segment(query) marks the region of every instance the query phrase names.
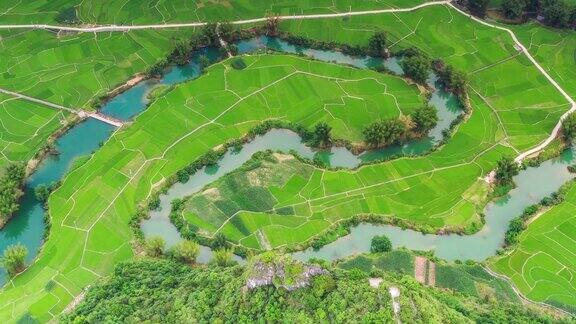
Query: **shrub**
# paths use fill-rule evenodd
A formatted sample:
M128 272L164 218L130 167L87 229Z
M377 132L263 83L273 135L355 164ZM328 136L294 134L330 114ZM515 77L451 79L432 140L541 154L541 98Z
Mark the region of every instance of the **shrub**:
M163 238L159 237L153 237L149 239L148 239L145 244L146 254L153 257L157 257L161 256L164 252L165 242Z
M238 70L242 70L242 69L246 68L246 64L244 60L241 58L237 58L232 60L231 65L234 69Z
M186 263L190 264L195 263L197 257L200 251L200 245L195 242L187 240L182 240L174 249L174 256L178 259Z
M11 277L17 274L25 269L25 259L28 252L26 247L20 244L16 244L18 245L13 245L8 247L4 252L2 260L2 265L6 270Z
M380 236L376 236L372 238L371 243L371 247L370 251L373 253L388 252L392 250L392 244L388 237L382 235Z

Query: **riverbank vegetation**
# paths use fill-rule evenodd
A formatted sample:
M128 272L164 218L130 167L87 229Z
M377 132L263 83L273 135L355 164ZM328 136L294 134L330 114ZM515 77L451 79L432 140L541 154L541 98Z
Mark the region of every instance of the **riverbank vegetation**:
M245 290L247 271L241 266L225 267L216 266L191 268L173 262L160 260L144 260L119 264L111 278L91 288L82 303L76 307L72 313L61 318L64 323L83 323L104 321L152 321L175 322L187 321L272 322L280 321L299 322L339 322L362 321L390 322L396 318L403 322L435 321L442 322L498 322L550 321L551 317L536 310L526 309L517 304L487 301L465 295L422 286L409 277L380 272L381 281L378 288L371 287L368 281L369 275L359 271L349 271L328 267L323 274L314 276L308 286L291 291L271 285ZM400 289L400 296L394 300L400 304L400 311L395 316L391 306L392 301L388 290L391 286Z
M19 200L23 193L22 188L25 175L25 167L21 164L10 164L5 167L0 178L0 228L11 218L12 214L18 210L19 204Z

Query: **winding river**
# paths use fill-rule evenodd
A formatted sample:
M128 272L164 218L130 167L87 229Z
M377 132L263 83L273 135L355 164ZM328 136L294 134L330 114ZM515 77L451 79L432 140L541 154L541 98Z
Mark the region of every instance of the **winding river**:
M444 236L424 235L417 232L392 227L363 224L353 229L351 234L316 251L308 250L293 254L302 260L311 257L333 259L368 250L371 237L378 234L387 234L395 246L405 246L415 249L434 249L438 256L448 259L470 259L481 260L493 254L502 241L509 220L519 214L523 208L554 191L572 176L566 172L566 167L573 159L573 151L567 151L559 158L522 172L515 180L519 187L512 191L509 197L490 204L486 211L486 225L479 233L469 236L448 235ZM161 195L161 209L151 213L151 218L142 224L142 229L146 236L159 235L166 239L168 247L182 239L168 219L171 200L192 194L219 177L243 164L255 152L268 149L286 151L295 150L303 156L311 158L317 155L330 166L352 168L363 162L380 159L399 154L421 154L426 152L442 139L442 133L461 112L457 100L438 86L435 76L431 75L428 81L431 86L436 88L429 102L438 109L440 121L427 137L402 145L393 146L355 156L343 147L320 151L304 146L297 134L286 130L274 130L247 143L239 152L227 152L217 167L201 169L188 182L175 184L166 195ZM55 142L59 155L47 157L27 180L20 209L14 217L0 232L0 254L10 245L18 243L25 245L29 252L27 262L33 262L41 247L45 230L43 203L37 200L34 194L34 188L61 180L79 158L90 155L116 131L113 127L93 119L88 119L74 126ZM172 85L197 78L201 73L199 58L204 55L214 62L220 59L217 49L209 48L194 53L190 64L183 67L169 67L161 79L144 81L108 101L100 110L105 114L124 120L129 120L144 110L148 103L147 94L158 84ZM277 51L307 55L319 60L347 64L362 68L369 68L383 64L389 69L397 73L403 73L396 59L383 60L367 57L354 57L331 51L324 51L301 48L275 38L260 37L237 43L239 53L247 53L269 48ZM208 262L211 253L210 248L202 247L198 262ZM0 283L6 283L6 273L0 269Z

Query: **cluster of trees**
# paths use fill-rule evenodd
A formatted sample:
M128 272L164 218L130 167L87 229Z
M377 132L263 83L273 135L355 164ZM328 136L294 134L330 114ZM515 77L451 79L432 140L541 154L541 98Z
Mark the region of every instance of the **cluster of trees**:
M563 120L561 129L562 131L562 135L564 139L567 143L573 143L573 142L576 138L576 113L571 113Z
M461 71L456 70L450 65L445 64L442 60L436 60L434 63L436 73L446 88L454 93L459 96L465 95L466 86L468 79L465 73Z
M437 125L438 119L437 111L433 106L425 105L416 110L409 116L402 116L399 118L373 122L364 128L362 133L366 144L371 147L379 147L400 142L414 134L418 136L425 134Z
M77 14L77 11L76 7L70 7L63 9L59 12L55 18L56 22L57 22L61 24L68 24L72 25L81 23L81 22Z
M151 257L158 258L165 256L169 259L190 265L195 264L200 251L200 245L194 241L188 240L183 240L173 247L169 249L166 249L166 244L163 238L159 237L152 237L145 241L144 247L146 254ZM224 242L218 242L218 238L216 238L213 247L215 247L210 263L219 266L230 266L235 264L233 257L233 251L227 247L228 245L223 236Z
M503 0L500 8L506 17L510 19L515 19L523 17L527 14L540 15L544 18L543 22L551 26L564 28L568 27L572 28L576 27L576 7L566 0ZM467 6L471 13L480 17L484 17L490 0L467 0Z
M405 323L431 322L446 323L474 322L481 323L512 323L547 322L552 320L540 313L523 308L521 304L486 301L454 292L421 285L410 276L380 272L373 274L383 279L380 288L372 288L368 283L368 275L358 270L347 271L326 266L327 273L315 276L307 287L291 291L271 285L249 290L242 289L246 283L247 270L242 266L222 267L190 267L168 260L143 260L120 264L106 282L92 286L81 303L70 313L60 318L63 323L132 322L154 322L173 323L204 322L249 323L280 322L296 323L345 322L388 323L396 321L388 288L394 286L399 288L401 295L395 300L401 305L398 320Z
M418 52L413 55L409 55L402 60L400 64L406 76L407 76L416 82L420 84L425 84L428 77L431 66L431 62L430 58L421 52Z
M499 185L508 185L512 184L514 175L515 176L518 174L520 169L519 165L511 157L505 156L497 160L497 166L495 174L495 179Z
M25 169L23 164L13 164L8 165L3 171L3 175L0 179L0 224L4 224L12 215L13 213L17 211L19 206L18 201L24 192L21 189L25 176Z

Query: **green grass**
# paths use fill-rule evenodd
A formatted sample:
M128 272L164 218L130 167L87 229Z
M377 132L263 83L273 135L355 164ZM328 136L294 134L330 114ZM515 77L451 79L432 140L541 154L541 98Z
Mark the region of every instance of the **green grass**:
M65 117L64 113L6 95L0 93L0 171L7 163L14 162L26 162L34 156L39 149L45 145L48 137L60 127Z
M533 221L519 237L519 242L512 252L491 262L491 268L509 277L524 295L533 300L548 303L574 311L576 303L576 289L575 285L576 271L576 255L573 248L576 244L576 220L574 211L576 207L576 185L573 184L566 195L566 201L550 209Z
M158 60L171 52L177 39L191 34L193 29L184 30L156 31L139 31L127 33L107 33L91 34L87 33L57 37L54 33L43 31L16 32L9 30L0 30L0 58L0 72L0 87L73 108L89 108L98 98L124 82L135 74L144 71Z
M62 9L77 6L81 21L95 23L136 24L171 22L216 21L257 18L269 15L283 15L346 12L350 10L362 10L405 7L410 7L420 4L424 0L377 0L373 1L351 0L317 0L313 1L301 0L289 1L283 0L261 1L239 0L221 1L199 0L192 1L180 0L166 0L154 1L128 0L120 1L108 0L94 1L64 0L52 1L42 0L28 1L7 0L0 2L0 20L12 23L55 23L55 18Z

